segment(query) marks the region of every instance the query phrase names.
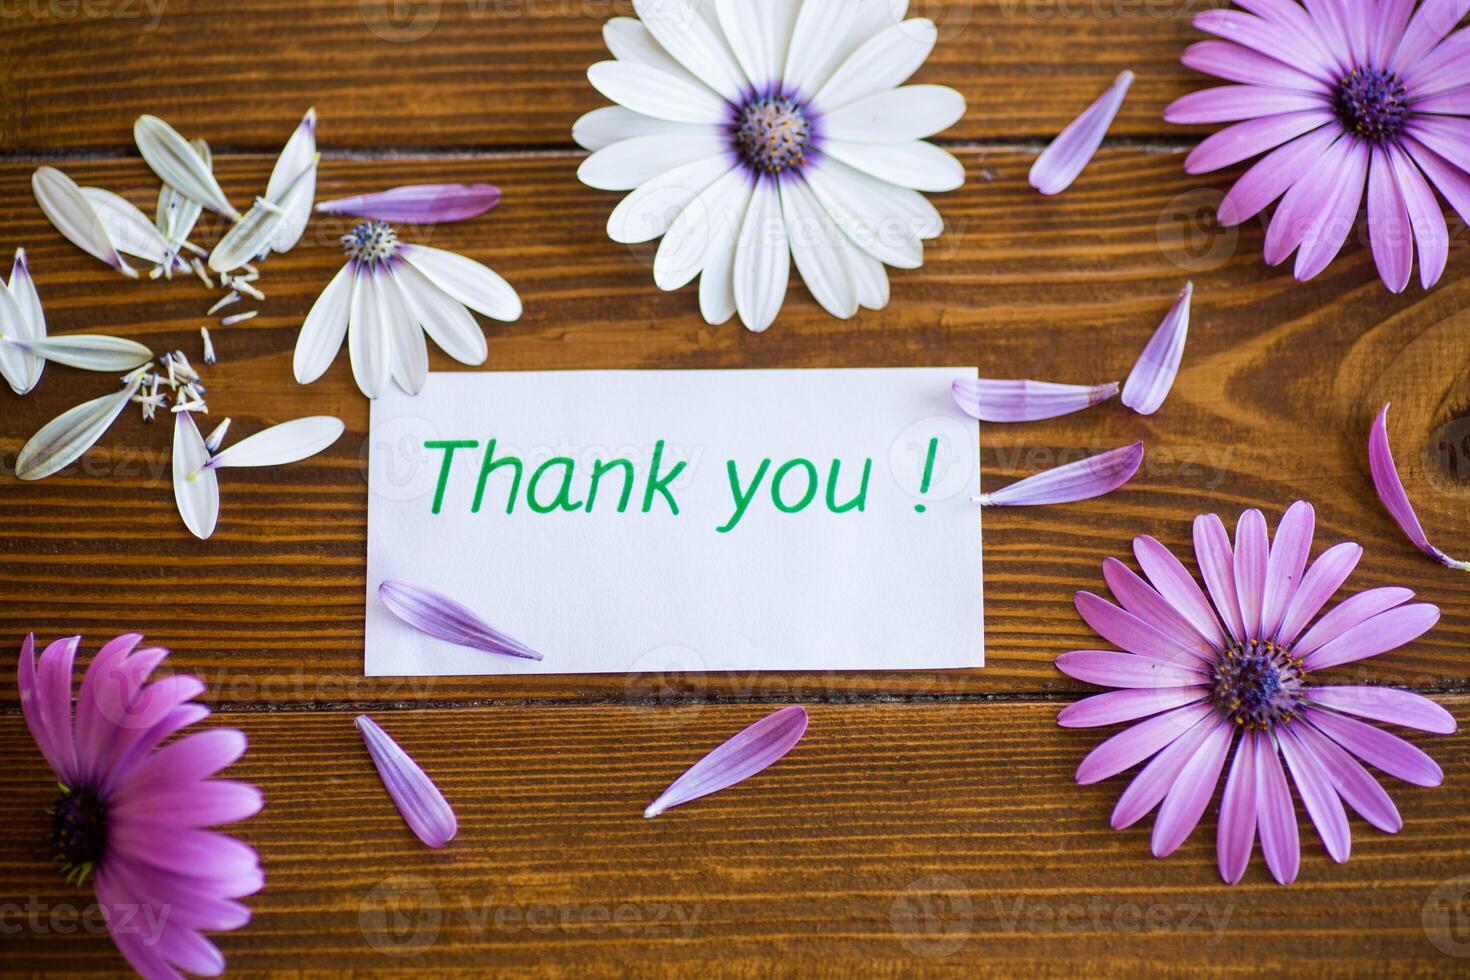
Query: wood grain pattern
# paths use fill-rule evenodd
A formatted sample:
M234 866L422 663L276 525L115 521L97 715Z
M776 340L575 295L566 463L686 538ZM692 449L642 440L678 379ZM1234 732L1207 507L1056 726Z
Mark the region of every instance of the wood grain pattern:
M9 0L0 14L0 56L10 88L0 110L0 150L32 152L86 149L131 150L131 120L144 111L161 115L190 136L202 134L219 148L277 151L308 104L321 112L325 145L334 148L496 148L570 144L570 126L581 113L606 103L585 80L586 67L609 57L600 30L608 16L632 14L632 0L314 0L307 14L297 0L242 0L224 13L209 0ZM1126 67L1139 76L1113 132L1130 137L1179 139L1183 130L1162 123L1161 109L1197 82L1177 62L1185 45L1201 38L1188 19L1218 0L913 0L909 14L935 20L942 40L914 81L953 85L975 110L945 134L945 140L1050 139Z
M1149 820L1119 833L1106 825L1123 780L1078 788L1072 770L1099 734L1056 729L1051 705L990 704L814 706L807 736L789 756L751 782L647 821L640 810L694 758L766 709L708 705L660 711L626 707L549 707L377 713L376 718L421 760L459 812L460 835L441 851L428 851L409 833L383 792L347 712L234 713L221 719L248 732L252 749L230 773L262 787L268 807L240 831L263 855L268 880L247 930L217 937L233 976L268 971L430 972L557 976L907 976L940 970L966 975L1130 976L1277 965L1344 975L1452 975L1464 965L1434 944L1466 938L1449 932L1441 883L1470 875L1469 697L1442 698L1463 724L1453 737L1410 736L1444 764L1446 784L1436 790L1388 785L1406 821L1399 835L1383 835L1354 818L1352 859L1334 866L1300 814L1304 847L1300 879L1285 889L1271 881L1258 855L1240 886L1220 885L1214 865L1215 807L1181 849L1162 862L1148 857ZM2 901L38 909L43 926L6 937L9 968L73 974L113 971L120 962L105 936L45 933L56 906L86 907L91 898L63 886L38 843L52 787L18 717L0 717L0 793Z

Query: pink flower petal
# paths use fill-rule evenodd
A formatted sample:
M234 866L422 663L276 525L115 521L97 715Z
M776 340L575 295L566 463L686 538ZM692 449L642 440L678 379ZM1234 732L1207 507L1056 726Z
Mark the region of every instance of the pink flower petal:
M1293 725L1280 728L1278 743L1289 767L1304 805L1330 857L1337 863L1344 863L1350 855L1351 839L1346 814L1329 778L1315 755L1300 742L1293 732Z
M1389 774L1412 784L1429 787L1439 785L1443 779L1442 770L1428 755L1409 742L1375 727L1351 718L1319 710L1308 710L1302 715L1325 735L1359 758Z
M427 224L453 222L477 216L491 209L499 201L500 191L493 184L424 184L399 186L386 191L320 202L315 205L317 212L348 215L409 224Z
M1273 266L1281 263L1301 244L1307 234L1325 213L1335 187L1349 163L1350 151L1356 146L1355 137L1345 136L1331 144L1312 165L1287 190L1271 218L1265 238L1263 254L1266 262ZM1332 132L1333 127L1323 127L1325 132Z
M1419 257L1420 281L1423 288L1427 289L1439 281L1447 262L1449 244L1448 231L1441 206L1418 167L1400 147L1390 144L1388 148L1389 158L1399 187L1404 196Z
M1139 356L1125 382L1122 392L1122 402L1141 415L1151 415L1159 409L1168 395L1177 374L1182 357L1188 330L1193 286L1191 281L1187 283Z
M1187 766L1193 762L1200 747L1216 726L1216 719L1209 714L1198 720L1188 731L1161 750L1141 769L1118 799L1110 818L1110 826L1114 829L1123 829L1137 822L1164 799Z
M1193 657L1174 662L1114 651L1094 650L1080 650L1060 654L1056 661L1057 668L1063 673L1075 679L1107 687L1124 688L1159 688L1203 685L1208 679Z
M1376 267L1384 284L1391 292L1398 293L1405 289L1411 277L1413 256L1413 231L1406 198L1388 154L1382 146L1372 149L1372 162L1369 170L1367 199L1369 236Z
M1148 621L1089 592L1081 591L1075 597L1076 608L1088 625L1101 636L1130 653L1171 663L1179 663L1198 667L1200 661L1212 663L1213 659L1201 643L1193 648L1162 632ZM1187 635L1194 636L1192 629Z
M427 847L438 848L450 841L457 833L457 822L454 812L437 787L412 758L382 729L366 715L358 715L356 724L364 739L370 756L391 798L411 830Z
M747 727L707 754L676 780L645 809L644 818L653 818L668 809L727 788L755 775L784 757L801 739L807 727L808 718L804 707L796 705L778 710Z
M1470 7L1470 0L1424 0L1410 21L1388 67L1392 71L1403 71L1414 65L1427 54L1448 34L1457 26Z
M1363 553L1361 546L1350 542L1341 542L1321 554L1302 578L1300 586L1287 607L1280 626L1273 638L1281 645L1291 645L1352 573Z
M1105 401L1118 393L1119 387L1116 382L1090 386L1073 385L1031 380L1002 380L962 378L953 381L952 394L957 405L970 416L984 421L999 422L1017 422L1049 419L1082 410Z
M1253 217L1295 185L1303 175L1311 171L1340 134L1339 127L1325 126L1272 151L1250 167L1230 189L1217 207L1217 217L1222 226L1233 227Z
M1274 18L1274 22L1241 11L1222 9L1202 11L1191 20L1194 27L1264 54L1284 64L1291 65L1325 81L1335 81L1335 69L1313 38L1304 36L1311 24L1304 25L1305 11L1296 11L1301 17Z
M1201 124L1237 121L1324 108L1326 104L1322 96L1297 89L1275 88L1262 85L1247 84L1222 86L1195 91L1179 98L1164 109L1163 120L1175 124Z
M1254 736L1254 754L1257 778L1257 815L1263 854L1273 876L1280 884L1288 884L1296 879L1300 862L1300 846L1294 806L1281 762L1269 735L1258 730L1249 734Z
M1322 271L1338 253L1355 225L1363 196L1371 152L1365 143L1355 142L1349 149L1341 167L1328 177L1331 188L1302 238L1293 273L1300 282L1310 280Z
M1348 597L1319 619L1293 648L1294 655L1304 659L1313 652L1359 624L1385 611L1403 604L1415 596L1411 590L1400 587L1383 587L1367 590Z
M1439 734L1452 734L1456 729L1456 721L1450 713L1432 700L1410 691L1392 688L1345 685L1303 688L1301 694L1310 702L1342 712L1377 721Z
M1155 539L1147 535L1136 536L1133 543L1135 556L1143 570L1159 593L1177 610L1188 619L1196 630L1217 648L1224 648L1225 636L1218 618L1196 581L1175 555Z
M1228 41L1208 40L1191 44L1181 55L1181 63L1186 67L1233 82L1268 85L1277 88L1297 88L1326 95L1331 91L1326 83L1264 54Z
M540 661L543 656L498 630L469 608L449 597L407 581L390 579L382 582L379 587L380 598L389 611L413 628L428 635L459 645L494 653Z
M1172 643L1204 659L1213 661L1217 649L1197 631L1188 618L1123 563L1111 557L1104 559L1103 567L1104 579L1125 610L1142 621L1166 635Z
M1128 482L1136 472L1142 461L1144 453L1143 442L1139 442L1060 466L1023 479L991 494L982 494L979 500L982 505L997 506L1025 506L1073 502L1104 495Z
M1309 503L1298 500L1289 507L1277 529L1269 550L1262 610L1261 637L1274 637L1280 629L1288 607L1297 592L1311 547L1315 523L1315 511Z
M1242 733L1227 779L1222 801L1217 832L1217 860L1222 880L1234 885L1243 877L1254 845L1257 809L1257 777L1255 759L1256 742L1251 733Z
M1427 554L1449 567L1470 568L1470 563L1456 561L1430 543L1419 521L1397 472L1389 445L1386 427L1386 415L1390 405L1386 402L1371 427L1368 448L1369 465L1376 491L1382 503L1412 543Z
M1441 616L1437 606L1427 603L1415 603L1396 607L1371 618L1349 629L1303 658L1305 667L1310 671L1320 670L1373 657L1402 646L1416 639L1435 625Z
M1113 776L1149 758L1182 736L1202 720L1213 713L1213 708L1207 703L1198 703L1159 714L1121 731L1093 748L1080 764L1075 777L1079 784L1091 784Z
M1234 569L1236 590L1246 638L1262 637L1261 616L1264 602L1269 549L1266 523L1261 510L1252 508L1243 512L1238 519L1235 538Z
M1402 826L1402 818L1388 794L1357 760L1311 725L1292 726L1292 732L1317 756L1339 796L1374 827L1389 833L1396 833Z
M1155 857L1166 857L1179 847L1194 829L1212 797L1235 734L1235 725L1227 718L1221 718L1208 733L1189 763L1169 791L1156 818L1151 837L1151 850Z
M1235 561L1229 537L1219 517L1213 514L1198 515L1192 525L1197 561L1214 605L1232 638L1238 642L1246 639L1235 581Z
M1029 179L1031 186L1046 195L1055 195L1070 186L1094 155L1121 106L1134 77L1133 72L1125 70L1119 74L1110 87L1058 135L1038 157L1031 168Z
M1114 690L1091 696L1065 706L1058 714L1057 722L1060 727L1075 728L1099 727L1138 719L1201 700L1209 691L1202 687Z
M1230 166L1275 148L1317 128L1333 122L1334 115L1322 108L1305 111L1279 114L1241 121L1210 135L1194 148L1186 158L1184 168L1188 174L1202 174Z

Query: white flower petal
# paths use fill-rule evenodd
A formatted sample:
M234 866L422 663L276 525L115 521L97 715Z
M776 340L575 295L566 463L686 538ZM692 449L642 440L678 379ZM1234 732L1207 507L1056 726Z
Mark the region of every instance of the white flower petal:
M398 254L415 267L444 292L470 309L497 320L514 321L522 314L522 303L516 292L503 278L483 264L452 252L415 244L400 247Z
M685 126L686 133L642 136L625 139L593 152L578 168L578 178L584 183L599 190L620 191L632 190L661 175L681 166L720 155L729 155L729 139L712 127L679 125Z
M618 61L604 61L592 65L587 72L589 80L596 89L612 101L642 114L673 121L719 125L728 122L731 114L730 106L716 94L703 86L695 86L667 72L635 63Z
M907 8L907 3L901 0L804 0L795 25L786 60L783 82L785 88L808 98L819 91L861 44L890 24L898 24Z
M707 134L718 135L719 131L713 127L677 122L651 117L620 106L607 106L587 112L575 122L571 133L574 141L587 150L596 151L622 141L645 136L663 137Z
M663 49L697 78L728 100L736 102L742 99L748 86L748 81L722 36L696 10L687 0L633 0L634 8L644 25Z
M208 469L235 467L258 467L279 465L293 462L315 455L333 444L343 433L345 426L341 420L330 416L315 416L297 419L271 426L237 442L208 461Z
M307 111L278 156L267 185L266 198L274 203L280 203L299 175L309 168L316 166L317 154L315 133L316 125L316 110L312 108Z
M314 161L307 169L301 172L295 180L290 183L282 199L274 202L283 212L281 219L270 237L269 244L271 251L282 254L288 252L299 242L311 217L316 186L317 166Z
M872 186L880 183L885 189L892 186L842 166L810 167L805 175L815 195L847 237L859 248L881 262L900 268L917 268L923 264L923 246L913 228L910 216L891 206L887 195Z
M46 324L39 297L29 270L23 248L17 248L9 283L9 292L19 319L8 327L0 327L0 332L19 340L43 339L46 335ZM9 356L13 356L16 372L14 381L8 373L6 378L18 395L23 395L32 390L39 381L44 367L44 359L10 345L0 345L6 348Z
M888 304L890 297L890 286L884 264L848 241L845 252L853 279L860 307L872 310L881 310Z
M684 82L705 92L710 96L719 97L711 89L686 69L660 45L646 26L635 17L620 16L611 18L603 26L603 37L609 51L616 60L653 68L674 76Z
M25 331L24 316L8 288L0 287L0 373L16 394L22 395L28 392L27 380L30 370L29 359L36 357L19 346L17 340Z
M373 278L376 301L388 335L390 375L408 395L415 395L422 390L428 372L428 359L426 342L418 321L389 266L381 269Z
M740 233L734 256L733 285L737 311L743 324L752 332L762 332L771 325L783 304L789 276L790 254L776 181L768 177L758 181Z
M166 183L161 185L155 210L155 224L171 248L176 249L189 238L203 210L202 205L180 193L177 189ZM207 168L212 168L212 155L206 141L196 138L190 143Z
M153 357L151 350L138 342L122 338L103 335L75 334L28 340L15 340L15 344L36 355L51 361L84 370L114 373L124 372L148 363Z
M369 398L375 398L382 392L390 378L389 353L387 349L389 339L375 300L375 290L371 282L373 274L366 264L360 264L355 271L350 306L350 322L348 336L349 353L354 377L361 391Z
M729 320L736 312L733 275L737 241L754 195L755 179L748 179L745 192L735 208L731 210L728 220L715 227L703 264L699 286L700 311L707 323L721 324Z
M857 143L839 140L826 140L821 147L826 154L883 181L920 191L939 192L953 190L964 184L964 166L948 152L932 144L921 141L893 144Z
M841 251L843 236L805 182L798 178L779 181L782 208L786 222L789 247L798 271L811 294L825 310L840 319L850 318L858 309L858 301L848 265Z
M176 412L172 457L172 481L177 508L188 530L200 539L208 539L216 528L219 510L219 494L216 474L213 469L205 465L209 460L208 451L190 412Z
M391 268L418 323L435 343L450 356L461 363L473 366L483 364L488 356L488 345L483 331L465 306L445 293L409 262L398 262Z
M126 275L137 279L138 272L127 264L108 237L107 230L82 191L67 175L52 167L44 166L36 170L32 178L33 193L44 213L61 234L78 247Z
M732 167L691 200L669 227L658 248L653 268L655 282L659 289L669 291L681 288L699 274L714 245L722 241L727 251L731 249L752 193L754 180L744 168Z
M825 138L875 143L891 143L925 138L947 129L963 116L966 106L963 96L952 88L936 85L913 85L888 90L853 101L824 115L822 119L822 131Z
M746 76L756 92L771 92L779 86L800 0L713 0L720 26Z
M42 479L69 465L95 443L127 405L142 383L143 372L139 371L118 391L74 407L43 426L25 445L16 458L15 471L17 477L24 480Z
M293 357L293 372L298 383L309 384L321 376L331 364L341 347L348 326L353 287L354 263L348 263L342 267L315 301L301 328Z
M188 197L214 212L238 221L239 214L230 203L208 166L201 159L197 151L167 123L153 115L141 115L134 124L135 141L142 156L158 177Z
M284 214L278 210L258 203L250 208L241 219L232 226L210 252L208 264L212 270L222 273L229 272L258 257L269 249L271 239L284 220Z
M902 85L927 59L937 41L937 28L931 20L916 18L900 23L895 23L868 39L842 63L812 100L814 105L823 111L829 111L854 101Z
M171 248L154 223L139 209L124 198L110 191L95 187L82 187L81 191L104 228L108 239L118 251L157 264L164 264L171 256Z
M678 167L644 183L623 198L608 217L607 231L611 240L624 244L634 244L649 241L662 235L683 210L706 188L736 166L727 155L721 154Z

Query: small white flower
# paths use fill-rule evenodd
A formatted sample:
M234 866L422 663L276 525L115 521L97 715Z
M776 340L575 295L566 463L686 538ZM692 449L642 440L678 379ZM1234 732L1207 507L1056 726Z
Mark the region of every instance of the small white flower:
M700 275L699 302L705 320L721 324L737 311L746 328L761 332L773 322L783 303L792 259L811 293L828 312L841 318L887 305L889 290L885 267L914 268L923 264L923 241L940 235L943 221L920 191L949 191L963 184L964 168L951 154L924 140L955 123L966 111L963 96L946 86L901 84L924 62L938 37L934 23L924 18L904 19L906 0L704 0L633 0L639 18L614 17L605 24L604 38L615 59L591 66L588 80L617 105L589 112L574 125L573 137L592 154L577 171L582 182L602 190L630 191L608 218L609 237L627 245L663 237L654 260L654 279L660 289L676 290Z
M523 304L514 289L498 274L477 261L444 250L399 241L392 225L371 219L360 224L342 238L349 261L328 284L307 315L298 338L293 363L295 378L304 385L316 380L330 366L346 334L354 377L366 397L376 398L392 378L411 395L422 389L427 373L427 349L424 331L448 354L465 365L482 365L488 354L487 342L469 309L503 322L517 320Z
M214 455L187 410L175 413L175 426L172 459L173 486L177 506L186 526L197 538L206 539L213 534L218 519L219 495L216 471L228 467L264 467L293 462L310 456L330 446L344 431L341 420L326 416L307 417L271 426ZM225 422L211 434L211 440L222 439Z

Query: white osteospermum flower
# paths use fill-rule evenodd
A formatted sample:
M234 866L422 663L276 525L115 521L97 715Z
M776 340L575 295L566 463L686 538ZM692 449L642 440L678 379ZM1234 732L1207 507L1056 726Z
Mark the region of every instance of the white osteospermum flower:
M902 84L925 61L938 35L932 21L905 18L908 0L703 0L633 0L639 18L615 17L605 25L604 37L615 59L592 65L587 74L593 86L618 105L585 114L574 126L573 137L593 154L578 168L581 181L600 190L630 191L608 219L611 239L629 245L663 236L654 261L654 281L663 290L679 289L700 274L700 307L706 321L720 324L736 313L752 331L766 330L782 307L792 259L810 292L827 311L841 318L887 305L889 291L885 265L913 269L923 264L923 241L940 235L943 221L920 191L949 191L964 183L963 165L925 138L950 127L966 110L962 95L944 86Z
M346 334L355 381L366 396L375 399L392 379L411 395L423 389L428 367L425 331L448 355L467 365L481 365L489 354L485 338L469 309L503 322L517 320L523 307L516 291L498 274L477 261L441 249L401 242L390 224L373 218L358 225L342 239L349 260L318 297L301 328L293 360L294 377L303 385L316 380L332 363Z

